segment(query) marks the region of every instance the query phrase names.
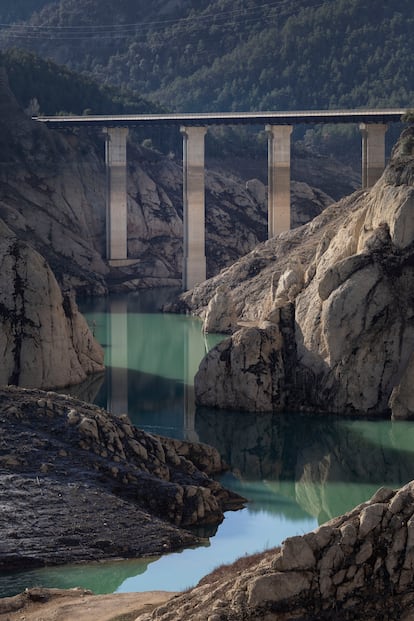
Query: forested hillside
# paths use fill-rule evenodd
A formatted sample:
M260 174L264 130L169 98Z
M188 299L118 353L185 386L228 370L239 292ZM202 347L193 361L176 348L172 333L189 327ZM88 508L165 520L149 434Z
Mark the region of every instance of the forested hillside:
M11 88L20 104L32 115L43 114L57 114L61 113L84 114L92 113L120 114L154 112L160 111L159 107L128 91L107 85L102 86L92 77L78 74L49 60L45 60L34 54L24 50L12 49L0 53L0 64L5 66Z
M125 87L177 110L287 109L372 106L412 106L414 101L414 40L414 6L412 0L320 0L282 0L263 2L256 0L128 0L64 0L52 2L41 8L46 2L32 0L26 4L39 9L22 26L2 27L1 47L23 46L79 71L90 73L102 83Z
M51 2L51 0L1 0L0 7L0 23L5 24L12 23L16 21L28 19L34 12L39 10Z

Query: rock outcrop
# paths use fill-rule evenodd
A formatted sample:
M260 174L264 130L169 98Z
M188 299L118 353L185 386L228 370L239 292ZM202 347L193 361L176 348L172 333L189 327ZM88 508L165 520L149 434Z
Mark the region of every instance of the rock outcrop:
M134 427L126 415L116 417L95 406L89 405L65 395L10 387L0 389L0 498L2 509L0 516L2 539L0 549L0 570L25 569L36 566L109 558L149 556L200 543L200 539L186 530L189 526L216 525L223 520L223 511L242 507L245 501L239 496L226 490L212 477L225 467L217 451L209 446L164 438L143 432Z
M143 614L135 621L174 621L179 618L188 621L251 621L262 619L269 621L283 621L303 619L346 621L360 620L371 621L382 619L408 621L414 618L414 598L412 587L414 576L414 482L397 491L381 488L370 500L343 516L336 518L308 534L287 539L280 549L268 551L252 559L240 559L234 567L220 568L202 580L199 586L171 600L151 614Z
M93 337L85 320L78 310L72 295L68 293L63 295L51 270L43 258L26 243L18 239L0 220L0 354L2 362L0 368L0 385L14 384L25 387L56 388L78 383L86 379L87 375L103 370L103 350Z
M86 293L103 293L106 289L105 277L109 271L102 258L104 251L103 238L105 227L105 187L101 182L104 177L104 164L98 156L90 140L81 141L78 136L61 134L47 129L43 124L33 121L20 109L9 88L4 70L0 67L0 217L20 240L29 242L48 262L61 286L75 288Z
M224 334L233 332L237 325L237 318L235 310L235 306L230 292L223 286L222 287L218 287L214 295L209 302L203 324L203 331L206 333L211 332Z
M184 301L193 311L203 316L208 303L219 286L225 286L232 291L239 321L251 321L254 326L244 328L212 350L203 361L196 379L196 394L199 404L229 408L265 411L300 408L352 414L386 415L389 411L389 400L393 389L396 415L403 417L410 414L412 405L407 390L409 383L409 360L414 351L414 268L414 190L413 183L414 157L406 148L414 134L414 127L409 127L403 134L385 174L370 191L359 192L330 207L310 223L266 242L234 265L184 297ZM403 377L404 387L396 389Z

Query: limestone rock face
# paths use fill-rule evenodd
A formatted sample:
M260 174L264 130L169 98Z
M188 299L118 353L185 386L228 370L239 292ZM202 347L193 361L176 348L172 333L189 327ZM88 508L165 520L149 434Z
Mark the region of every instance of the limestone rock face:
M65 136L55 131L49 131L43 124L30 120L17 104L8 86L6 74L2 68L0 72L0 146L1 152L0 181L0 217L20 239L28 241L49 263L61 285L75 288L90 293L103 293L106 289L104 278L108 270L102 258L104 251L102 243L105 226L105 188L100 181L104 178L104 166L89 141L82 142L78 136Z
M21 241L0 221L0 353L2 361L0 368L0 384L13 384L26 387L61 387L83 381L88 374L103 370L103 351L94 339L85 320L79 312L73 298L68 294L63 296L54 276L44 259L27 244Z
M140 615L136 621L172 621L179 618L191 621L218 621L222 619L283 621L305 619L356 621L362 618L371 621L383 618L385 609L388 619L408 621L414 616L414 598L411 587L414 576L414 482L396 491L382 487L370 500L343 516L334 519L309 534L286 539L281 548L266 552L253 559L242 559L233 566L222 568L205 577L198 586L172 600L152 613Z
M128 192L128 254L137 261L129 270L123 270L130 287L147 286L159 282L180 285L183 259L182 188L182 163L131 144L128 151L129 163ZM250 250L266 237L266 204L261 195L257 196L244 188L241 180L227 176L220 172L206 170L206 224L205 228L207 273L212 275Z
M231 294L224 286L218 288L215 294L211 299L207 308L203 324L203 331L206 333L211 332L227 334L228 333L232 333L236 328L237 318L235 310L235 305Z
M108 290L132 290L143 287L181 284L183 243L182 206L182 166L180 162L134 144L132 137L128 144L128 257L134 261L133 266L109 269L106 259L106 173L104 159L104 137L97 132L92 137L79 130L75 133L61 133L28 118L19 107L8 86L4 72L0 72L0 145L2 156L0 171L0 216L19 238L26 240L47 260L60 284L86 294L101 294ZM222 162L216 164L216 169L206 171L206 240L207 274L211 276L251 250L267 237L266 186L257 179L246 182L240 177L226 172ZM292 182L293 226L307 222L334 200L327 194L310 186L308 182ZM312 166L306 176L312 178Z
M284 407L285 381L286 381L282 346L283 341L282 330L287 330L291 319L288 309L284 309L279 325L267 321L257 327L252 327L239 330L230 338L222 342L212 350L212 354L204 358L200 365L195 381L197 388L197 398L203 405L228 409L267 411Z
M399 384L395 386L391 394L390 401L390 405L394 419L414 419L414 392L413 388L414 368L414 353L412 353L409 359L406 367L404 371Z
M269 359L262 355L262 342L252 344L250 331L244 328L226 345L227 351L249 349L249 357L246 361L234 363L231 357L224 359L223 344L209 353L196 378L196 392L199 403L222 407L221 387L243 385L243 377L255 376L253 393L234 391L234 409L275 410L281 407L310 409L344 413L383 414L388 412L391 393L403 377L404 383L393 401L400 417L410 412L410 369L407 365L414 350L414 273L413 178L414 160L412 155L402 155L397 145L393 159L379 182L369 192L359 192L328 208L312 222L294 231L289 231L257 248L237 263L186 296L184 300L194 313L201 312L220 284L232 290L239 320L259 323L265 319L276 325L278 357ZM279 307L294 304L294 331L281 329ZM275 386L284 386L282 391L268 391L268 376ZM407 129L401 140L405 140L414 133L413 127ZM254 367L247 361L252 358L262 362Z

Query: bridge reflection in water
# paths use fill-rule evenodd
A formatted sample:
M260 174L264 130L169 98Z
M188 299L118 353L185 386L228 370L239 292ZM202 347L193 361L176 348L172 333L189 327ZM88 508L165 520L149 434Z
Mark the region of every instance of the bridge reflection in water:
M108 305L106 300L95 300L92 306L83 308L91 325L95 322L96 335L116 364L106 383L104 376L92 378L76 395L106 406L110 403L120 413L128 408L131 419L141 428L164 435L194 439L216 446L231 468L222 481L249 499L248 507L238 512L230 512L206 547L186 550L179 554L167 555L158 560L146 559L82 567L82 577L78 568L54 568L19 575L0 576L0 592L4 595L22 591L19 585L74 586L81 584L98 592L156 590L181 590L195 584L203 575L221 563L229 563L238 557L280 544L286 537L307 532L330 518L343 513L369 498L381 486L396 487L414 478L414 422L381 420L358 420L294 413L266 413L230 412L199 408L194 412L192 376L205 345L199 322L187 317L150 314L150 310L161 301L160 292L155 291L129 297L127 303ZM128 344L123 353L118 345L122 343ZM110 319L109 307L118 316ZM153 298L147 306L148 295ZM114 348L108 338L114 339Z
M132 421L143 429L192 441L198 441L195 424L194 378L201 360L209 349L222 339L223 335L203 335L200 320L181 315L159 314L148 312L152 307L152 300L147 307L148 292L142 294L114 297L94 303L94 309L85 305L86 316L98 339L105 348L106 375L95 382L92 377L82 385L73 389L80 398L98 403L114 414L128 413ZM155 290L152 296L157 297Z
M108 369L107 378L93 397L90 390L86 396L117 414L128 412L132 421L140 428L163 435L204 442L215 446L230 466L232 473L226 480L226 485L233 486L245 496L256 500L258 507L265 505L270 511L294 513L298 510L314 517L321 523L365 500L382 485L396 487L414 478L414 422L351 420L334 416L293 413L254 413L221 411L195 407L193 379L205 351L221 339L218 335L203 336L199 320L183 316L148 313L139 298L130 297L111 300L108 313L88 313L89 322L96 321L98 339L107 346L107 363L113 365Z

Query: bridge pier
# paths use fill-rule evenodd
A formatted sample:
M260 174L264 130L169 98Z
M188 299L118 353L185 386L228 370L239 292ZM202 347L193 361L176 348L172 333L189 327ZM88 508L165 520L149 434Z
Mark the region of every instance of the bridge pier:
M207 126L180 126L183 137L183 218L184 240L183 275L183 289L187 290L206 280L205 232L205 164L204 142ZM133 264L134 260L128 259L127 240L127 155L126 150L128 127L107 127L103 130L106 134L105 161L107 169L107 258L110 265L118 267ZM271 238L291 228L290 176L291 172L291 141L292 125L276 125L266 124L268 140L268 237ZM362 139L362 188L368 188L375 184L383 172L385 165L385 136L387 124L373 122L360 124Z
M183 289L187 290L206 280L205 231L205 180L204 163L205 159L204 146L204 139L207 129L203 126L182 126L180 130L183 136L183 218L184 240L183 275Z
M387 128L387 124L371 123L360 123L360 129L362 136L362 188L367 188L372 187L381 176L385 167L385 135Z
M269 239L291 228L290 174L291 148L291 135L293 127L290 125L266 125L266 130L268 138L268 237Z
M110 265L119 266L129 263L127 259L127 162L126 146L128 133L128 127L110 127L102 129L106 133L105 156L105 161L107 169L107 214L106 223L107 257Z

